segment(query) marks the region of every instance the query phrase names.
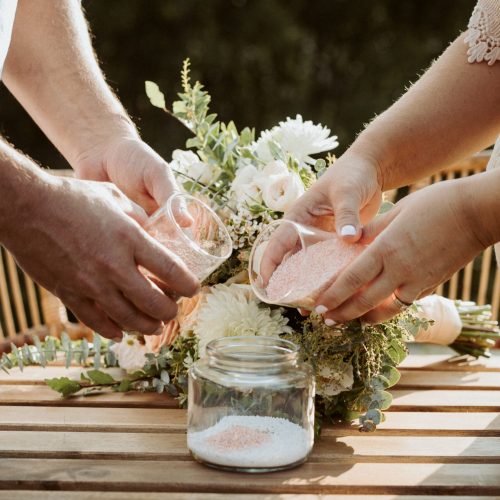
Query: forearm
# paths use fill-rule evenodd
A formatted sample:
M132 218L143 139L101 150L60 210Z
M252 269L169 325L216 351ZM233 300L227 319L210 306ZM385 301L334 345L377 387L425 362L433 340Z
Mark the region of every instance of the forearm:
M467 63L466 48L461 36L455 41L419 80L393 105L371 123L351 146L350 151L367 157L377 165L380 182L384 190L411 183L443 167L470 155L492 144L500 132L500 93L496 91L500 86L500 65L472 64Z
M8 247L11 237L20 231L25 223L41 204L49 203L49 193L58 182L56 178L39 168L28 158L17 151L2 140L0 140L0 244Z
M137 136L136 130L123 108L106 83L93 52L87 26L79 2L75 0L19 0L11 46L4 69L4 83L71 164L80 154L100 141L107 141L110 136Z
M464 216L466 219L467 225L481 243L484 248L500 241L500 168L495 169L460 180L461 186L461 190L460 194L464 204ZM456 238L460 238L459 234Z

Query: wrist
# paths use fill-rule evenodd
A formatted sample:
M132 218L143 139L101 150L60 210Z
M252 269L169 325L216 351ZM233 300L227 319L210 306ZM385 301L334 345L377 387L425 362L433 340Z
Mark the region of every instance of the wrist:
M65 156L68 161L73 168L78 171L80 165L89 157L97 157L105 151L109 145L121 140L128 139L140 139L139 134L135 126L125 112L121 113L110 113L105 119L101 119L81 125L79 133L74 135L79 138Z
M483 249L488 247L500 241L500 220L498 215L500 212L500 197L497 195L500 190L500 169L495 169L490 171L484 172L458 181L459 185L459 191L458 195L463 207L463 216L466 222L466 226L479 243Z
M12 150L8 153L14 153L6 156L2 153L0 161L0 175L1 179L0 190L0 243L9 248L11 241L15 240L16 236L27 231L36 226L36 221L41 208L49 206L54 192L61 180L45 172L19 153Z
M373 178L383 192L384 188L384 170L377 150L369 144L358 143L358 141L355 141L342 156L343 163L345 163L347 168L352 171L353 167L362 171L360 173L368 178Z

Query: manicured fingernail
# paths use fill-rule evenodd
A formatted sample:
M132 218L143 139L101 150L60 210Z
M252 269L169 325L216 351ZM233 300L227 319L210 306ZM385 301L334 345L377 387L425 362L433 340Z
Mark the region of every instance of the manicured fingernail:
M331 319L327 318L326 320L325 318L325 324L328 326L333 326L337 324L337 322Z
M318 314L323 314L327 312L329 310L324 305L320 305L315 308L315 312Z
M343 226L341 230L341 236L355 236L356 234L356 228L352 225L345 225L347 226Z

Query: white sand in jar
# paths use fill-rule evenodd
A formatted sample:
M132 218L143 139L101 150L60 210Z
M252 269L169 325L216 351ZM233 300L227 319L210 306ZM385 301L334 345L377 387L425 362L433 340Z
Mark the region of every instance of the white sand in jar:
M267 297L271 302L282 303L312 308L317 298L348 264L354 260L363 250L366 246L359 244L348 243L333 234L331 238L320 242L301 250L280 264L273 273L266 288Z
M207 462L223 466L246 468L274 468L288 465L301 461L308 455L313 443L312 437L302 427L283 418L256 416L228 416L223 418L215 425L199 432L188 432L187 439L189 449L200 459Z

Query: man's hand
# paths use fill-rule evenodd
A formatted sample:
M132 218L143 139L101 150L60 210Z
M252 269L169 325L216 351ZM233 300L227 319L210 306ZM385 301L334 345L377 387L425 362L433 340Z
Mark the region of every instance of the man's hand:
M81 321L108 338L120 337L123 330L153 333L160 329L162 322L175 317L177 310L176 302L164 293L161 287L182 296L191 296L197 292L199 284L181 260L145 232L137 221L142 222L147 218L145 212L125 196L113 184L73 179L55 179L37 185L36 192L30 191L29 202L4 228L2 242L12 253L22 268L40 284L61 298ZM140 265L160 280L155 284L139 271Z
M111 181L126 195L150 214L163 205L171 194L178 191L174 177L167 163L150 147L139 138L134 136L126 137L120 135L116 138L112 138L94 146L90 149L79 154L72 166L79 178L101 181Z

